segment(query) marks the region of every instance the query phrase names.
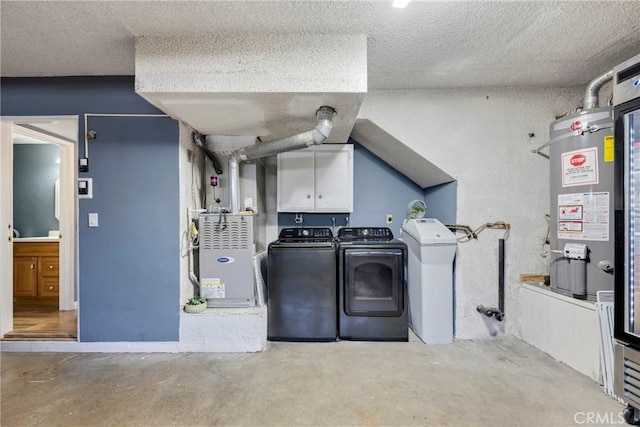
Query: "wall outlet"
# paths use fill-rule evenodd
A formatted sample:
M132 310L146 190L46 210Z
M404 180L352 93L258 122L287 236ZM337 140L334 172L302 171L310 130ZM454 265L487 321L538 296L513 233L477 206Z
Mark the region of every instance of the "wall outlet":
M387 214L386 217L386 223L389 224L393 223L393 215L391 214Z

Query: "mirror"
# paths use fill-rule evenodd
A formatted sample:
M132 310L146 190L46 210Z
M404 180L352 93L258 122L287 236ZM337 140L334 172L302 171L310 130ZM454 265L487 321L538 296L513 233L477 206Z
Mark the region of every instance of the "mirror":
M60 209L59 194L60 196L59 189L59 178L55 180L54 187L54 215L57 220L60 220Z

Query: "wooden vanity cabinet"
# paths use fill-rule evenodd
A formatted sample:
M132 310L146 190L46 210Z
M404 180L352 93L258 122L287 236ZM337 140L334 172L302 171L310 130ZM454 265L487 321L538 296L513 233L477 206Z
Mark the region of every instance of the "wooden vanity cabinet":
M13 287L16 306L40 306L57 307L59 302L59 242L14 242L14 274Z

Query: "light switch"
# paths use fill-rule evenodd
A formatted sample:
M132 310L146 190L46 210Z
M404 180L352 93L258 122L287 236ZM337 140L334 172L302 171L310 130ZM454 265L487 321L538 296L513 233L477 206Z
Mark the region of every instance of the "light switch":
M89 213L88 216L88 226L91 227L98 227L98 213Z

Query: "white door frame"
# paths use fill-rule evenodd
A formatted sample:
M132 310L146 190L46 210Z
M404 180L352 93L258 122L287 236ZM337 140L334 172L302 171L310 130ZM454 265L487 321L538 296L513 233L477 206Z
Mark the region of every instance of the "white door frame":
M15 132L54 143L60 147L60 244L59 248L60 258L60 281L59 310L72 310L76 308L75 299L75 292L78 276L77 272L78 204L75 188L77 177L77 137L74 143L43 133L27 128L14 126L14 124L37 124L38 122L60 120L75 120L77 129L79 116L23 116L19 117L2 117L2 153L0 160L2 165L0 177L0 191L2 191L2 200L10 201L2 206L10 206L1 214L2 218L0 224L11 223L12 219L13 144L12 137ZM0 333L4 334L13 328L13 277L12 245L9 253L4 250L0 252L0 264L4 273L1 275L2 283L0 308L2 312L2 317L0 327Z
M0 274L0 335L2 336L13 329L13 245L12 241L13 233L12 213L13 209L12 184L13 163L12 122L0 120L0 231ZM4 178L9 175L9 179Z

